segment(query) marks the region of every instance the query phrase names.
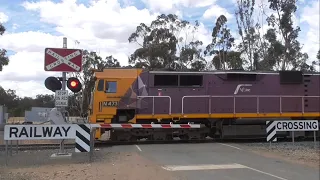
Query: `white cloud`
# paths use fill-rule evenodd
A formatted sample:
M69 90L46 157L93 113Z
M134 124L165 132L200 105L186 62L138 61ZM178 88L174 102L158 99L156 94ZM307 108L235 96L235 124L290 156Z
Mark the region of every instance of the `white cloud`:
M26 31L28 32L12 33L8 33L0 37L0 46L13 51L18 52L22 51L33 52L44 52L44 48L49 47L62 47L62 37L54 36L50 34L37 31Z
M158 12L159 11L167 13L173 12L180 8L194 8L210 6L216 2L216 0L160 0L142 0L148 7L150 10Z
M1 73L0 79L1 83L4 81L24 81L31 80L40 81L44 80L44 76L49 75L53 75L57 73L51 72L45 72L44 69L44 63L43 59L44 57L44 53L40 52L31 52L21 51L13 55L9 56L10 62L10 66L6 66Z
M75 4L75 0L69 1L65 0L60 3L54 3L49 1L33 2L32 3L28 2L24 3L24 7L29 10L39 11L42 22L53 24L57 26L55 30L61 33L69 39L69 42L76 40L80 42L79 47L80 48L97 51L101 51L115 53L121 53L129 56L130 52L133 45L128 44L128 38L130 35L141 22L148 23L150 22L155 18L157 14L151 14L147 9L139 10L135 7L131 6L121 8L119 3L115 0L108 0L92 1L89 7L82 5ZM119 59L122 64L127 64L127 58L123 59ZM118 56L123 58L123 55ZM55 13L59 11L61 13Z
M1 86L6 89L10 88L16 90L19 96L34 96L38 94L52 93L45 88L44 87L44 81L46 77L51 76L56 76L60 74L53 72L45 72L44 70L43 53L39 52L34 52L20 51L14 55L9 56L10 61L10 65L5 67L1 73L0 78Z
M44 86L44 84L37 81L31 80L28 81L21 82L19 81L7 81L1 82L1 86L5 89L12 89L16 91L16 94L20 96L21 97L27 96L28 97L36 97L36 95L43 94L55 94L45 88L43 88Z
M15 30L19 27L19 25L15 23L12 25L12 29Z
M9 19L9 18L5 13L1 12L0 13L0 23L6 23Z
M309 31L305 34L308 34L306 36L307 38L302 41L302 44L304 44L303 49L303 51L307 52L311 61L316 59L316 55L320 47L320 42L319 44L320 39L319 34L319 13L320 15L319 8L319 1L315 0L308 4L308 6L304 7L303 10L300 21L303 22L307 22L309 26ZM306 32L300 32L300 34L304 33Z
M220 16L220 15L224 15L228 20L234 17L233 16L233 15L228 12L227 9L221 7L215 4L213 5L208 9L204 12L203 17L206 19L216 18Z
M43 84L45 78L55 73L45 72L43 67L44 61L44 49L47 47L62 47L62 37L64 36L68 38L68 48L78 48L101 52L100 54L104 56L108 55L112 55L120 61L123 65L127 64L127 58L134 49L135 45L128 43L128 38L135 29L137 25L142 22L149 23L155 18L157 14L151 14L147 9L139 10L135 7L131 6L122 8L116 0L108 0L92 1L89 7L77 4L75 0L64 0L60 3L54 3L50 1L30 2L22 3L27 10L38 12L41 18L39 24L44 23L50 24L56 26L55 30L62 34L63 36L55 36L51 34L40 32L35 29L31 31L16 33L7 33L0 37L0 47L17 52L15 55L10 56L10 62L0 74L1 84L4 88L11 88L15 89L17 87L15 82L24 83L29 79L40 85L36 87L45 93L46 89ZM37 94L30 91L19 91L18 95L25 96ZM79 44L72 43L77 40Z
M107 0L91 1L89 6L77 4L75 0L63 0L61 3L55 3L50 1L28 2L23 3L25 9L39 13L41 23L53 25L55 30L63 35L57 36L50 34L41 32L37 30L17 33L8 33L0 37L0 46L8 50L17 52L18 53L10 57L10 61L9 65L5 67L0 76L1 84L4 88L11 88L15 89L18 82L20 84L29 80L34 80L33 84L38 82L40 90L47 93L43 83L45 78L53 74L43 70L44 52L45 47L62 47L62 37L68 37L68 48L78 48L96 51L103 57L108 55L112 55L120 61L123 65L127 64L128 58L137 45L128 43L128 38L131 33L135 31L136 26L143 22L147 24L154 20L159 13L152 13L146 9L139 10L135 7L129 6L121 8L117 0ZM20 96L36 95L30 91L17 91ZM77 40L79 44L74 43ZM178 10L175 11L179 14Z

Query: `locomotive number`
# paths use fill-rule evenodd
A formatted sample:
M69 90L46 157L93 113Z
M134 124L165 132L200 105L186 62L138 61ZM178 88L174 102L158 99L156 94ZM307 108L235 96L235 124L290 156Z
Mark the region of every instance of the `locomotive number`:
M117 101L104 101L103 104L104 107L113 107L118 106L119 102Z

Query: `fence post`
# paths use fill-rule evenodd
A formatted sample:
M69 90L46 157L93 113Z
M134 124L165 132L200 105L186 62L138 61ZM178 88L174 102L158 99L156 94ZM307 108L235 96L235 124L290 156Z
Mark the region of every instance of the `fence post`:
M5 147L5 155L6 153L5 158L5 165L8 166L8 140L6 140L5 143L6 144Z
M94 145L95 135L96 128L92 128L91 132L90 133L90 151L89 155L90 159L90 164L92 161L93 153L94 149Z
M19 140L16 140L16 152L18 155L19 147Z
M313 132L314 138L314 147L316 150L317 145L316 140L316 131Z
M13 145L12 140L10 140L10 156L12 156L12 147Z
M295 136L294 138L295 134L294 131L291 131L292 139L292 145L296 144L295 143Z

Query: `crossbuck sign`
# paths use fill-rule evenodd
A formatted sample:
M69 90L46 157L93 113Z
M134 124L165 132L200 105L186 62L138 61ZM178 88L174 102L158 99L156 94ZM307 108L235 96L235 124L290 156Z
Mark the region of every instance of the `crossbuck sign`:
M81 71L82 63L82 50L78 49L74 49L54 48L46 48L45 51L45 68L44 66L45 71L50 71L71 72L79 72Z

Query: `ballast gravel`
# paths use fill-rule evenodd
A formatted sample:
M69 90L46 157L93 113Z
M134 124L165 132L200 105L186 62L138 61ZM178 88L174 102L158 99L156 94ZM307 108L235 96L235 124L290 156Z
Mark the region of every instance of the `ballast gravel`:
M317 142L315 143L312 141L306 141L302 142L294 142L294 144L291 142L272 142L271 144L267 142L265 143L244 143L239 145L246 149L250 150L261 155L270 156L288 161L305 165L317 168L320 168L320 150L319 141L315 141Z

